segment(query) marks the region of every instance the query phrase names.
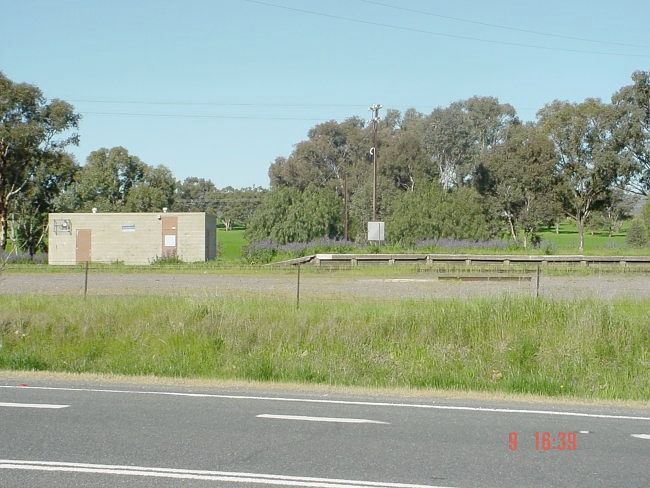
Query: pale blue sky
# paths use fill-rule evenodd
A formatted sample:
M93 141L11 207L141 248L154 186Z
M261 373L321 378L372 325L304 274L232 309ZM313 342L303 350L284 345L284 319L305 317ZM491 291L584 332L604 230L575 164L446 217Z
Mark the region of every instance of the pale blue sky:
M166 164L178 178L193 176L210 178L219 186L268 186L267 169L276 156L287 155L316 122L356 115L367 118L369 104L404 110L411 106L426 114L434 107L476 95L494 96L515 106L521 119L533 120L538 109L553 99L577 101L589 97L609 98L613 92L629 82L632 71L650 68L649 1L641 0L450 1L380 0L376 2L430 13L435 15L399 10L359 0L261 0L257 2L241 0L128 1L124 0L0 0L1 23L0 68L11 80L38 84L47 97L67 99L84 115L80 126L81 144L72 150L81 164L92 149L122 145L149 164ZM439 16L444 16L608 43L561 38L446 19ZM307 10L327 15L314 15L296 10ZM545 47L540 49L503 43Z

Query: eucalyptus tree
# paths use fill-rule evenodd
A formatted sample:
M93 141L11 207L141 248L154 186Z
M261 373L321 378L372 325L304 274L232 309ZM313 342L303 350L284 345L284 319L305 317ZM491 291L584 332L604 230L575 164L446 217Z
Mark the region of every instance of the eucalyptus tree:
M46 240L48 221L48 212L60 211L59 202L73 184L75 176L79 172L79 167L71 155L61 152L54 152L42 156L39 162L34 168L28 184L14 198L11 205L12 225L11 239L15 249L27 252L31 257L37 252L46 250Z
M89 211L95 207L102 212L119 212L132 211L136 212L159 211L164 207L172 208L176 189L176 181L170 170L162 165L154 167L145 163L122 147L114 147L110 149L102 148L91 152L87 158L86 163L77 174L75 184L70 191L76 201L72 210Z
M632 192L643 195L650 195L650 71L635 71L632 76L633 84L625 86L612 96L612 102L617 110L617 121L615 133L615 139L619 149L629 162L625 176L627 176L627 189Z
M34 178L39 167L48 162L53 154L62 154L67 146L78 143L79 138L76 132L80 118L71 105L61 100L56 99L48 101L37 86L24 83L15 83L0 72L0 250L5 249L7 238L7 224L12 202L29 184Z
M350 166L357 163L368 149L367 142L364 132L364 121L354 116L342 122L330 121L319 124L309 130L307 139L298 143L289 157L278 157L269 169L269 175L272 188L279 187L291 187L303 190L308 186L313 184L319 187L325 187L336 188L341 186L343 178Z
M508 230L514 242L522 241L525 248L535 235L539 228L553 220L558 210L555 203L554 190L557 179L554 172L557 162L557 158L554 145L538 127L533 124L513 124L508 129L502 142L492 148L488 155L484 158L481 190L491 196L495 209L507 224Z
M471 172L475 158L475 148L473 144L471 128L467 114L457 105L444 108L435 108L427 118L423 141L424 147L431 161L435 165L440 184L445 191L462 184Z
M547 105L539 111L538 115L541 127L554 144L557 155L556 173L559 179L558 192L565 214L576 222L579 235L579 251L584 252L584 233L586 223L593 211L603 208L610 200L611 192L621 173L623 158L618 154L613 133L615 129L615 111L612 106L595 99L588 99L581 103L574 103L555 101Z

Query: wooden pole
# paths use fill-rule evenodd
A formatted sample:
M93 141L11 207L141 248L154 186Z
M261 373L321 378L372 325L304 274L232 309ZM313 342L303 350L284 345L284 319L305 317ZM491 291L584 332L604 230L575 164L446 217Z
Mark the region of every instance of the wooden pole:
M297 283L296 303L296 308L299 309L300 303L300 278L301 264L298 264Z
M84 289L84 298L88 297L87 296L88 281L89 263L87 260L85 263L85 270Z

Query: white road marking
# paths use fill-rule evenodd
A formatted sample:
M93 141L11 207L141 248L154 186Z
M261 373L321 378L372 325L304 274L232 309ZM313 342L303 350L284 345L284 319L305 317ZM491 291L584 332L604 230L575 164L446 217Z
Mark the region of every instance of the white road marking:
M265 396L239 395L155 391L146 391L87 388L49 387L28 386L22 387L11 385L0 385L0 388L17 389L27 389L57 391L92 392L122 394L170 396L200 398L211 398L241 400L273 401L284 402L348 405L411 408L492 413L510 413L594 418L626 420L634 420L649 421L650 417L603 414L595 414L579 412L544 410L497 408L425 404L416 404L385 402L378 402L300 398L271 397Z
M581 434L588 434L591 432L587 430L583 430L578 432Z
M255 416L258 418L278 419L289 420L296 420L318 422L344 423L365 424L390 424L387 422L378 421L365 419L345 418L318 417L308 416L284 415L264 414Z
M28 408L47 409L60 409L69 407L69 405L44 404L16 403L0 402L0 407Z
M6 460L0 459L0 469L45 471L50 472L67 472L168 478L234 482L318 488L366 488L370 487L383 488L452 488L448 487L403 483L378 482L354 480L291 476L268 474L165 468L79 463L18 460Z
M650 435L648 434L631 434L631 436L637 438L650 440Z

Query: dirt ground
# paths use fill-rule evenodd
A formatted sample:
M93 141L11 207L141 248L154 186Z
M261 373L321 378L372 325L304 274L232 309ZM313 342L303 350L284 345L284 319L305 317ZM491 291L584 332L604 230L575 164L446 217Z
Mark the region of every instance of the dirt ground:
M451 280L432 274L423 275L415 273L411 276L376 277L306 274L301 275L300 290L301 297L328 300L335 300L355 298L386 299L399 299L458 298L482 296L519 295L535 295L535 276L521 281L467 281ZM297 284L296 276L288 274L273 275L168 274L132 273L98 273L89 275L88 296L113 295L174 295L207 297L241 295L280 296L295 300ZM650 298L650 274L609 274L588 276L540 276L539 296L559 298L571 298L592 297L604 299L625 298ZM84 289L84 273L5 273L0 278L0 295L27 294L58 294L81 295Z

